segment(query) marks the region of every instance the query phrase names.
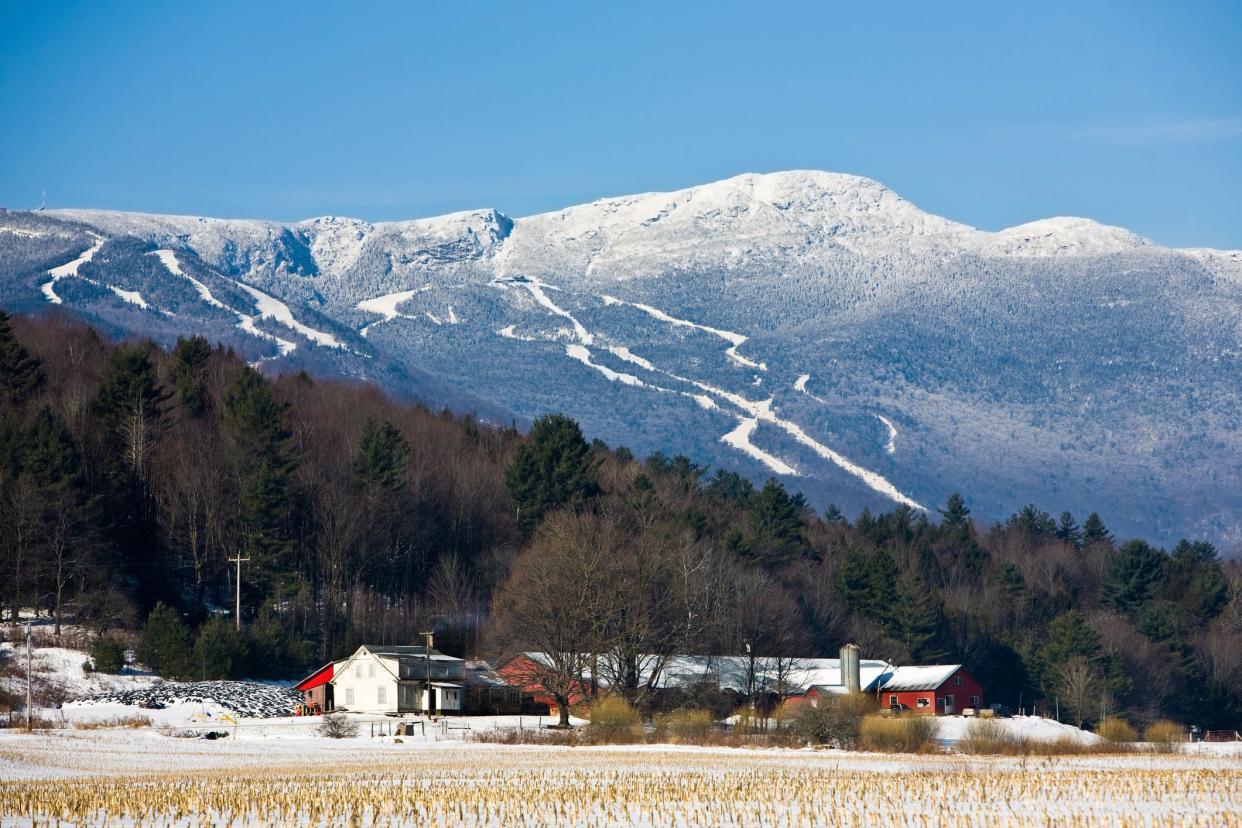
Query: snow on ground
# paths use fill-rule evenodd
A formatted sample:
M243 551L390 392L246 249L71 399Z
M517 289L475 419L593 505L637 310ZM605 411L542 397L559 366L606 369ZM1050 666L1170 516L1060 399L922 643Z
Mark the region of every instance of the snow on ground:
M237 282L238 286L247 292L255 299L260 318L274 320L297 332L307 339L318 344L344 350L346 346L329 333L316 330L296 320L288 306L283 302L245 283Z
M61 299L54 291L56 282L63 278L76 277L81 266L90 261L103 246L106 240L103 236L91 234L95 240L94 244L77 258L63 265L50 269L48 272L52 279L41 286L42 291L49 302L53 304L63 304Z
M32 652L32 667L37 687L43 687L51 696L68 698L96 693L114 692L148 687L159 681L158 677L143 672L128 670L124 674L116 675L84 672L83 665L88 659L87 654L79 650L62 647L35 647ZM26 659L24 642L0 642L0 661L12 659L12 663L18 666L23 690Z
M1017 716L1010 718L978 719L971 717L937 717L938 738L951 744L970 737L972 723L982 721L993 722L1002 736L1038 742L1055 742L1061 739L1067 739L1086 745L1098 743L1102 740L1095 734L1055 720L1036 716Z
M742 366L762 371L767 371L766 363L753 361L739 354L736 349L748 340L748 336L674 317L650 305L622 300L605 294L603 298L606 305L628 305L637 309L658 320L674 326L685 327L702 331L711 334L731 343L725 352L729 359Z
M722 436L721 441L741 451L762 463L776 474L790 476L798 476L798 471L794 468L775 456L763 451L753 444L751 438L757 428L759 420L756 416L749 418L740 418L738 426L732 431Z
M143 309L151 308L138 291L130 291L111 285L106 286L116 295L124 301L128 303L133 304Z
M896 449L895 442L898 432L895 426L889 419L882 415L876 414L875 416L886 426L888 433L887 441L885 445L885 452L891 455L895 453Z
M387 294L359 302L355 307L359 310L380 315L381 319L367 325L360 330L360 335L365 338L371 329L380 324L399 318L412 319L417 318L399 311L400 306L420 293L430 289L432 285L428 284L421 287Z

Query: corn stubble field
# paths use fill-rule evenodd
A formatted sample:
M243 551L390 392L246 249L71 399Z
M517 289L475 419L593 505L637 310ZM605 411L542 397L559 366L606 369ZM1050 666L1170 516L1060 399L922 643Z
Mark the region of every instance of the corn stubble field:
M905 757L809 751L651 748L563 748L462 745L430 749L396 745L317 756L313 745L192 745L161 756L156 741L134 749L83 737L56 745L0 744L0 769L22 769L0 783L0 825L198 825L299 824L526 826L564 825L801 826L1062 826L1111 825L1242 826L1242 762L1226 758L1105 756L1058 758ZM49 764L57 754L66 760L61 768Z

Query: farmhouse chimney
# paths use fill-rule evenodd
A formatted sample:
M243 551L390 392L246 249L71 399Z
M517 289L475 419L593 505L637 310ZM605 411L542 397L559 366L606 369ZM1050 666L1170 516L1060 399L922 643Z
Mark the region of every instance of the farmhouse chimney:
M857 645L850 643L843 646L840 651L841 684L849 693L854 694L861 692L860 666L860 649Z

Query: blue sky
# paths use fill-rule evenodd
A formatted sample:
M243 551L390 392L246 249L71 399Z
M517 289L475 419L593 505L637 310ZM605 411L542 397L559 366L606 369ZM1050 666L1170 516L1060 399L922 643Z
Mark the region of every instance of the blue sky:
M517 216L610 195L693 185L747 171L816 168L875 177L929 211L991 230L1050 215L1082 215L1131 228L1166 244L1242 248L1242 3L641 3L235 3L9 2L0 5L0 205L32 207L46 188L48 204L283 219L342 213L379 221L490 205Z

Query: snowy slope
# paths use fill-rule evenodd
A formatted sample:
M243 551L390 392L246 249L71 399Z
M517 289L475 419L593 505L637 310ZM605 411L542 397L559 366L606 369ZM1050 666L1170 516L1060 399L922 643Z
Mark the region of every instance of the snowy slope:
M393 390L521 422L555 409L576 416L590 434L643 453L659 450L762 479L773 473L806 492L813 506L929 508L960 488L979 517L1001 517L1031 501L1050 511L1098 509L1114 530L1166 541L1191 533L1229 544L1242 542L1242 420L1242 253L1167 249L1128 231L1080 218L1050 218L991 233L927 213L878 182L852 175L796 171L746 175L673 192L620 196L516 220L490 208L413 221L374 223L333 216L291 223L68 210L34 214L0 213L0 301L15 310L39 311L56 299L114 333L143 333L165 343L189 329L230 344L267 370L305 370L374 379Z

